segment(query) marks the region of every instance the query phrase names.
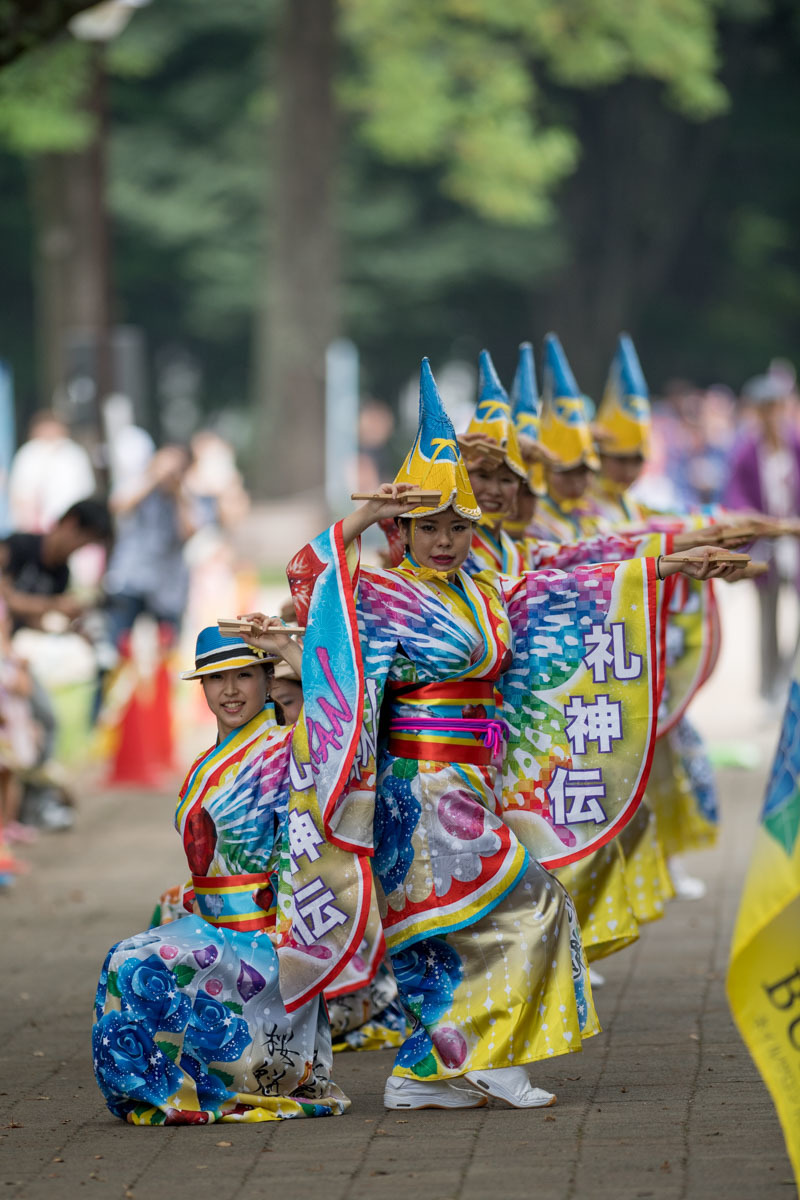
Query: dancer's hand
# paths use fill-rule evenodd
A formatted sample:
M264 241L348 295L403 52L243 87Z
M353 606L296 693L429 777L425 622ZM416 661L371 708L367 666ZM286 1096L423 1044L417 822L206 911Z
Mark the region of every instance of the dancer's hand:
M349 545L369 527L381 520L401 516L419 507L418 502L403 500L403 494L410 491L419 492L419 487L409 483L387 483L381 485L377 492L378 498L368 500L346 518L342 524L343 538L345 545Z
M518 440L522 457L526 464L541 463L545 465L552 465L558 462L557 456L539 442L526 434L518 434Z
M249 621L260 632L252 635L243 635L243 640L248 644L269 654L284 658L284 650L293 642L290 634L281 632L282 624L281 619L277 617L269 617L259 611L238 615L239 620Z
M734 579L742 569L743 562L728 562L714 563L710 557L719 551L719 546L697 546L684 554L689 561L676 562L670 561L668 556L658 558L658 572L662 580L678 572L698 581L713 579Z
M374 499L366 502L363 507L370 513L370 525L384 519L389 519L401 516L419 506L416 501L408 501L403 499L403 494L410 491L415 492L420 490L418 486L408 483L385 483L380 486L378 493L383 499Z

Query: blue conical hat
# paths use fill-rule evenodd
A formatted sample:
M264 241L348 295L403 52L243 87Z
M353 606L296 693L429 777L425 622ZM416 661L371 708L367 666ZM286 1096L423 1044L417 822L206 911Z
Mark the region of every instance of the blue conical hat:
M465 437L496 445L510 469L523 478L527 478L527 468L523 460L507 394L500 381L488 350L482 350L479 359L479 395L476 410L465 433Z
M519 345L518 363L512 386L511 397L512 415L518 432L527 436L534 440L538 440L539 423L541 412L541 402L536 381L533 351L530 341Z
M441 503L433 508L418 508L405 515L416 517L443 511L450 506L463 517L476 521L480 519L481 511L475 499L466 469L460 453L453 425L443 406L427 357L422 360L420 379L419 426L414 443L395 479L395 483L409 483L425 491L437 491L441 493Z
M583 464L595 470L600 466L594 449L591 431L583 399L558 337L552 333L546 336L544 345L543 400L538 439L559 463L555 469L567 470Z
M533 350L531 342L525 342L519 345L518 363L512 386L511 395L512 415L518 433L535 441L539 440L541 401L536 380ZM536 494L545 494L543 471L541 463L536 462L528 466L528 486Z
M650 445L650 415L649 392L634 345L629 335L624 333L619 336L617 349L612 362L603 398L595 419L595 433L601 452L620 456L638 454L648 457Z

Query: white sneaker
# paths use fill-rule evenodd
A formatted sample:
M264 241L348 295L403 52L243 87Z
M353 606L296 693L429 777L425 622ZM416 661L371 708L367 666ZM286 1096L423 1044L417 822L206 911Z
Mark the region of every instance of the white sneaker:
M606 977L602 974L593 966L589 966L588 971L589 978L592 988L594 989L603 987L606 983Z
M440 1109L480 1107L486 1105L486 1098L480 1092L457 1086L446 1080L423 1081L404 1077L390 1076L387 1080L384 1093L384 1107L391 1110L436 1108Z
M556 1103L556 1095L531 1085L526 1070L519 1065L506 1068L497 1068L483 1071L467 1072L464 1078L481 1092L501 1100L515 1108L548 1107Z
M691 876L686 870L681 860L672 857L668 862L668 870L673 883L676 897L687 900L698 900L703 898L707 892L706 884L698 878Z

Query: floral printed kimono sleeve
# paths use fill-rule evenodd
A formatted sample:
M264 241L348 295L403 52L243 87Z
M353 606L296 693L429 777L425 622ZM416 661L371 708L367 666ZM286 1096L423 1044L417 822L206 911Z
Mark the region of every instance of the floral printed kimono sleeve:
M576 568L573 572L540 571L501 581L514 636L514 661L499 682L510 735L504 760L503 796L504 820L544 866L555 867L579 860L615 836L633 815L645 790L655 740L661 652L661 599L652 558L637 558L626 562Z
M369 916L372 882L368 856L372 854L378 722L385 680L395 643L375 629L368 631L369 649L365 666L356 606L356 589L360 586L358 548L345 549L339 522L319 536L292 559L287 570L299 623L306 625L302 668L304 707L293 733L289 764L290 798L287 851L282 863L278 907L278 928L282 991L289 1011L315 992L329 987L360 946Z

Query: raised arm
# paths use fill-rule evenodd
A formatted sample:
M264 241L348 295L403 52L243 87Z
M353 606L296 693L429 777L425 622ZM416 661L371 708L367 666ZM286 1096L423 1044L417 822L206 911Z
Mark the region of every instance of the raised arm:
M351 545L370 526L382 520L404 515L418 506L415 502L404 502L402 498L404 492L419 490L410 484L391 484L385 483L378 490L378 494L386 499L374 499L367 501L342 520L342 533L345 547Z

